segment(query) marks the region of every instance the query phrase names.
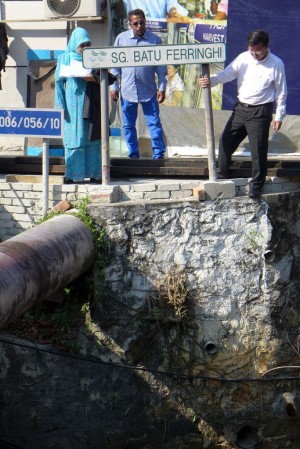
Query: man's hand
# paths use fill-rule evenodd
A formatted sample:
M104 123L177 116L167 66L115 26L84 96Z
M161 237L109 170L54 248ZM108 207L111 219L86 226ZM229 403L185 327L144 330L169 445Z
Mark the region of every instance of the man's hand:
M110 91L110 96L113 101L117 102L119 99L119 91L117 90L114 90Z
M165 91L158 91L157 94L157 99L158 103L162 103L165 99Z
M198 84L203 88L207 88L209 86L210 82L209 78L205 75L206 76L201 75L198 80Z
M274 119L273 124L273 128L275 132L280 130L282 123L281 121L275 121Z

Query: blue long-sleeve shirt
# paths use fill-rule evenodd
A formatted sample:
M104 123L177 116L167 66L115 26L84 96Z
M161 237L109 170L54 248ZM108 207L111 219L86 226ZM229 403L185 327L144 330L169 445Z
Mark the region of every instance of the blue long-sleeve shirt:
M167 68L164 64L160 66L149 66L141 67L137 66L133 67L114 68L110 70L114 75L121 79L121 94L124 99L131 102L142 102L149 101L158 91L166 91L166 82ZM116 38L114 46L118 47L127 46L150 46L162 44L160 37L148 30L146 30L142 38L135 37L132 29L119 34ZM110 90L119 90L119 84L117 80L113 85L110 86Z

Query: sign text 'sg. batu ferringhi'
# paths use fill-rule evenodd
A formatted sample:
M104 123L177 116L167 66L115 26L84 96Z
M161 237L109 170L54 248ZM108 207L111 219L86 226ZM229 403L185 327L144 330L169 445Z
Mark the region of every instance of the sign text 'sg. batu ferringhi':
M204 44L176 45L139 46L125 47L105 47L101 49L89 47L83 50L83 66L86 68L108 68L119 67L142 66L167 65L168 64L176 65L181 64L206 64L225 61L225 44L221 43L205 43Z

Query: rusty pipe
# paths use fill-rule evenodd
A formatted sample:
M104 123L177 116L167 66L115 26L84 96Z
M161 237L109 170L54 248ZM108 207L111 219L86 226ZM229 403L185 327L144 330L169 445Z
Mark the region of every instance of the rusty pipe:
M39 300L44 299L54 294L74 280L92 266L96 255L91 231L79 218L69 215L61 215L44 222L0 244L0 327L9 322L14 320L32 306Z

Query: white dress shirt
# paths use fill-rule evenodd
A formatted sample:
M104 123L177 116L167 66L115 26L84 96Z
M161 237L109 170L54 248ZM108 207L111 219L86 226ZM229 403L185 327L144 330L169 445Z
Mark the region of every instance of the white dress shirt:
M258 61L248 51L242 53L235 59L222 71L211 76L211 85L212 87L220 83L227 83L237 78L238 98L241 103L245 103L253 105L259 105L271 102L276 102L275 121L282 121L286 111L286 105L287 89L284 64L280 58L269 52L265 59Z

